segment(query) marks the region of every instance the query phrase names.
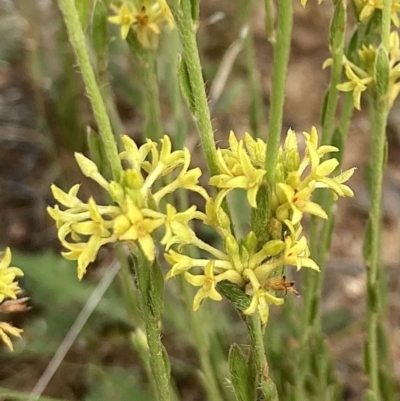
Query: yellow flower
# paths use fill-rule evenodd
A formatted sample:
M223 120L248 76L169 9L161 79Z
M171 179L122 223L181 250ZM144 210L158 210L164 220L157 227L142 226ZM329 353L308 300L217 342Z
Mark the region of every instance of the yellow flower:
M10 338L10 335L13 336L20 338L23 330L15 327L8 323L4 322L0 322L0 338L7 346L12 352L13 350L13 345Z
M162 244L165 245L169 243L172 239L173 235L180 232L182 237L191 236L191 230L189 226L189 221L195 218L196 206L193 206L183 212L178 213L175 207L169 204L167 204L166 210L167 208L165 223L165 233L161 241Z
M125 212L116 218L114 224L114 232L118 239L124 241L138 241L139 244L146 257L150 261L154 261L155 257L155 246L154 241L151 235L154 231L164 223L164 219L160 218L152 218L151 213L153 211L144 209L140 210L135 204L133 200L129 197L126 197Z
M360 22L370 18L377 9L383 10L383 0L364 0L364 5L360 13L359 18ZM391 19L393 23L398 28L400 24L398 13L400 10L400 0L392 0L391 11Z
M342 91L347 92L353 91L354 107L359 110L361 109L360 102L361 97L361 93L366 90L368 85L373 82L373 78L365 73L365 76L361 78L357 76L349 65L345 65L345 71L346 75L349 80L348 82L343 83L336 86L338 90Z
M219 149L217 152L217 162L221 172L221 174L211 177L209 183L212 185L222 189L219 194L218 198L220 201L231 191L236 188L244 188L247 192L247 198L249 203L253 208L257 207L256 198L258 192L263 182L263 178L266 172L264 169L256 168L253 165L247 152L245 151L243 141L239 141L232 155L225 152L225 158L223 152Z
M116 24L121 26L121 38L125 40L131 28L136 32L138 40L144 48L155 49L158 44L158 38L160 34L161 28L164 24L168 24L172 28L174 25L172 14L165 0L157 0L153 1L145 1L129 2L131 3L124 2L119 9L115 7L114 8L118 14L108 18L109 22Z
M22 311L27 309L23 304L28 299L26 298L16 301L10 301L2 302L9 297L12 300L16 300L17 296L21 291L21 290L16 279L24 275L21 269L14 267L10 267L11 260L12 256L10 248L7 248L0 256L0 303L3 303L1 306L1 312L6 313L10 311ZM12 352L13 347L10 336L20 337L22 330L4 322L0 322L0 338Z
M269 304L281 305L284 303L284 299L273 296L271 293L264 289L261 288L256 291L252 297L249 307L242 312L248 315L254 313L258 309L260 316L261 320L263 324L267 323L269 315Z
M227 270L226 272L219 274L215 277L214 270L215 261L209 261L206 265L204 269L204 275L193 275L185 271L184 277L192 285L201 287L196 294L194 298L193 307L194 312L198 309L204 299L209 297L214 300L218 301L222 300L222 296L217 292L216 287L217 283L224 280L228 280L231 282L235 282L242 283L243 281L240 274L234 270Z
M326 213L320 205L310 200L315 187L315 181L311 181L308 186L298 191L286 184L280 183L277 184L277 190L281 190L286 199L286 202L280 205L276 210L276 217L281 221L289 219L295 225L300 222L303 216L303 213L309 213L325 219L328 217ZM289 211L292 211L291 216L289 216Z
M303 267L307 267L319 271L319 267L309 256L310 254L306 239L303 235L299 240L292 239L294 238L290 235L285 238L285 248L283 258L283 263L296 266L298 271Z
M16 299L17 296L21 291L17 281L15 279L24 275L21 269L14 267L10 267L11 258L12 256L10 248L6 248L6 249L2 255L0 255L1 259L0 264L0 302L7 298Z
M119 9L117 9L118 14L114 16L109 17L108 20L110 22L121 26L121 38L126 39L130 29L134 23L136 19L135 15L133 11L127 3L123 3Z

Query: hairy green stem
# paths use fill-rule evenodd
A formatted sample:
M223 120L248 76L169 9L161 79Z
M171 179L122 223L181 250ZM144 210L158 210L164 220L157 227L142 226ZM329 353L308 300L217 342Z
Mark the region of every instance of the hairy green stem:
M156 54L150 50L145 53L145 58L142 67L143 87L145 102L145 137L154 140L158 140L162 138L163 134L162 120L159 99L159 93L156 66Z
M57 0L64 18L67 28L70 41L75 52L76 58L80 68L85 86L87 94L89 98L104 146L105 151L110 164L112 175L115 180L118 180L122 169L118 153L117 145L113 133L104 102L95 75L92 64L91 64L85 38L74 1L68 0Z
M178 28L184 52L186 65L190 80L192 100L194 104L195 113L194 117L198 126L209 171L211 176L219 174L219 170L216 159L216 149L214 136L204 83L202 75L202 69L196 39L195 29L193 24L191 12L191 2L188 0L169 0L168 3L172 12Z
M322 120L322 145L331 144L335 125L335 119L337 107L339 91L335 88L340 82L342 71L342 66L345 42L346 15L346 0L341 0L336 3L334 15L332 20L330 38L330 42L332 57L332 61L330 82L323 113Z
M247 35L244 41L244 46L250 90L250 102L249 111L250 127L254 137L260 137L261 131L261 125L263 118L263 102L260 84L260 77L257 69L253 39L253 34L249 23Z
M330 246L330 233L333 226L332 209L332 195L328 192L318 192L316 198L316 202L321 204L329 216L327 221L322 222L317 218L313 216L310 231L310 248L311 254L321 269L321 273L311 272L305 273L305 283L304 287L305 301L305 319L304 321L307 326L313 326L316 324L320 328L320 318L319 313L321 290L324 266L327 252ZM338 90L335 88L340 81L342 72L342 65L345 42L346 10L346 1L340 0L335 4L335 10L331 25L330 42L332 57L331 77L328 91L326 95L322 115L322 145L332 144L332 139L335 128L335 118L337 109L338 97ZM348 119L341 122L347 126L338 128L342 135L347 135L347 130L353 108L347 96L344 108L344 115L348 116ZM339 150L343 153L343 145ZM323 240L321 241L321 232ZM342 130L346 127L346 131Z
M271 190L275 180L275 168L277 163L278 153L282 127L286 77L290 51L291 36L293 21L293 0L279 0L277 24L277 39L274 48L274 59L271 98L271 105L269 115L268 143L266 155L266 178Z
M388 113L387 98L388 93L379 93L379 89L373 98L373 105L370 109L374 123L370 125L375 129L371 132L370 157L371 175L370 179L371 197L371 207L364 247L364 256L366 260L367 270L367 332L366 355L366 370L369 380L369 388L374 394L377 399L380 399L379 368L380 368L377 332L381 298L379 280L380 250L382 195L383 178L385 167L385 158L386 128ZM390 32L391 24L390 20L391 16L391 0L384 0L383 4L381 32L382 42L382 46L387 55L389 48Z
M380 249L380 245L382 194L382 183L384 170L385 148L386 133L387 111L386 99L377 99L374 108L376 112L375 121L375 130L371 136L372 139L370 160L372 168L371 175L371 206L368 231L370 231L365 240L370 242L366 245L369 249L369 254L366 261L367 267L367 343L367 359L368 366L367 371L369 378L369 387L375 394L379 394L379 365L377 335L377 330L379 307L379 294L378 273Z
M260 317L258 313L254 313L245 317L247 327L250 340L251 351L253 354L257 370L257 384L260 388L265 401L277 401L278 398L276 386L269 376L269 368L265 352L262 326Z
M135 262L134 271L134 275L138 289L138 295L142 319L144 323L149 351L149 358L152 375L155 385L156 396L158 401L171 401L170 375L169 360L161 341L160 324L160 317L162 306L163 296L162 289L164 280L157 262L149 262L140 249L136 249L132 255Z

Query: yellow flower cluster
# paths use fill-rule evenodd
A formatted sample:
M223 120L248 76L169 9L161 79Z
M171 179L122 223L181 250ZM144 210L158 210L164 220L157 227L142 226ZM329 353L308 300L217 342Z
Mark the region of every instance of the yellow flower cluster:
M357 65L346 58L343 61L346 76L348 81L337 85L338 90L346 92L353 92L354 103L354 107L359 110L361 109L360 102L361 94L369 88L375 90L377 85L375 73L375 63L378 49L371 45L367 46L363 45L358 52L359 58L359 65ZM390 36L389 61L389 85L387 97L387 105L390 110L400 91L400 59L399 36L398 32L393 31ZM328 59L323 66L329 66L331 63L331 59Z
M210 178L210 184L220 190L214 199L198 183L201 172L200 168L189 169L191 156L188 149L172 151L169 136L163 136L160 149L157 143L149 140L139 148L127 135L122 137L124 149L119 155L124 168L118 181L107 181L99 172L95 164L81 154L76 154L76 159L83 173L95 181L107 192L113 203L109 206L96 204L92 197L85 203L77 197L79 185L74 186L66 193L53 184L52 189L55 199L63 206L62 211L58 205L48 208L49 215L56 221L59 239L67 251L63 253L64 257L78 262L78 277L82 279L89 263L94 261L101 246L119 241L126 242L132 246L139 246L148 260L153 261L156 255L154 236L156 230L162 226L165 231L160 243L166 248L165 258L171 266L166 279L182 274L190 284L200 287L194 299L194 310L198 309L202 301L208 297L214 300L223 299L216 286L220 282L226 280L242 288L251 298L250 306L243 313L250 314L258 309L264 323L268 318L268 304L283 304L283 299L276 296L278 290L295 293L292 282L287 282L285 276L276 277L275 270L283 265L293 265L299 269L303 267L320 270L310 256L306 238L302 234L301 220L305 212L326 218L326 212L318 205L310 200L316 188L330 189L335 199L340 196L353 196L351 189L345 183L353 174L354 168L336 176L330 176L340 163L334 158L322 161L327 154L339 150L332 146L319 146L317 131L313 127L309 133L303 132L307 149L301 157L295 132L289 129L285 143L279 150L278 161L275 171L275 183L269 204L270 211L269 219L276 222L274 232L269 232L270 240L260 246L260 239L251 231L242 239L235 238L230 218L222 207L223 201L229 192L235 189L245 189L250 207L256 208L259 191L264 186L266 143L247 134L239 141L231 131L229 139L229 149L218 149L217 162L221 173ZM205 212L197 211L195 205L179 213L173 205L161 200L178 189L185 189L199 193L205 200ZM222 239L223 249L219 249L198 238L190 224L195 219L212 227ZM208 255L203 258L192 258L185 253L185 245L192 245ZM203 274L194 274L190 270L200 268Z
M364 21L372 17L376 10L383 10L383 0L354 0L355 6L359 13L359 17L358 17L360 21ZM392 0L391 13L391 19L393 23L396 27L400 27L400 22L398 14L400 10L400 0Z
M122 2L119 6L111 5L116 15L109 17L108 21L114 24L120 25L122 39L126 39L131 28L136 34L138 40L144 48L152 49L157 48L159 36L161 32L162 27L167 24L170 28L174 28L174 22L172 14L165 0L132 0Z
M10 249L6 248L5 252L0 255L0 312L6 312L10 309L11 301L7 301L7 299L16 300L18 294L22 291L18 284L17 278L23 276L22 270L16 267L10 267L10 264L12 255ZM11 341L10 336L20 337L21 329L17 328L6 322L0 322L0 339L7 345L10 350L13 350L13 346Z
M100 173L94 162L79 153L75 154L78 165L83 173L98 183L109 195L114 205L98 205L92 197L86 203L78 198L79 185L73 186L67 193L53 184L52 191L55 199L64 207L62 211L58 205L48 208L48 213L56 221L59 239L67 251L62 253L67 260L77 260L79 280L85 274L88 264L94 261L101 246L118 241L138 244L149 261L154 261L156 252L153 236L154 231L161 226L165 226L165 233L162 242L167 243L176 227L184 226L197 213L194 206L179 214L172 205L167 204L164 213L159 210L161 200L167 195L181 188L197 192L207 199L207 192L197 184L202 171L198 168L189 170L191 156L188 149L172 151L170 138L166 135L161 141L161 149L158 149L158 144L150 140L138 148L134 141L125 135L122 139L124 151L120 153L121 162L127 163L129 167L123 170L119 181L107 181ZM175 174L172 180L164 186L159 185L160 179L170 173Z
M217 282L227 280L245 289L245 293L252 296L250 306L243 313L250 314L258 309L263 323L268 319L269 304L282 304L284 299L276 297L275 292L281 290L295 292L291 287L293 283L285 281L285 277L274 277L275 270L284 265L295 265L298 270L303 267L319 270L318 266L310 257L306 238L302 234L302 228L300 221L305 212L326 218L326 212L318 205L310 200L316 188L327 188L331 190L335 199L339 196L353 196L351 189L343 183L353 175L354 169L349 170L335 177L330 176L339 164L336 159L320 160L327 154L339 150L332 146L318 146L318 135L314 126L309 133L303 132L306 142L306 151L301 159L295 131L289 130L284 146L280 150L275 175L276 182L271 201L271 217L276 220L281 228L279 234L258 249L258 239L252 230L243 240L237 240L231 230L231 221L222 208L222 201L231 190L238 188L245 189L250 207L257 208L257 193L264 184L266 145L261 139L254 140L248 133L239 142L232 131L229 138L230 149L218 150L217 159L221 174L211 177L210 184L221 189L215 199L209 198L206 203L205 213L197 212L194 216L205 224L213 227L222 239L223 250L217 249L199 239L188 226L173 228L171 239L166 244L167 252L165 257L172 266L167 278L183 273L188 282L200 288L194 299L194 310L198 309L202 301L208 297L214 300L222 299L217 289ZM191 244L212 256L202 259L189 258L182 250L183 246ZM204 274L194 275L188 272L193 268L201 268ZM169 248L174 244L179 244L179 252Z

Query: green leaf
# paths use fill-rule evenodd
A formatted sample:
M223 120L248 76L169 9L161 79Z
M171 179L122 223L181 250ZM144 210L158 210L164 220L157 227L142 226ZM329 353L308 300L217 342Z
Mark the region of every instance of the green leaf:
M79 17L81 23L84 30L86 28L88 20L92 5L94 0L75 0L75 4Z
M334 14L332 19L330 33L330 45L333 52L342 47L345 35L346 29L346 17L347 13L346 9L346 5L344 1L338 1L335 6Z
M199 12L200 6L199 8L200 3L200 0L190 0L191 6L191 13L193 24L194 24L194 28L197 29L199 22Z
M229 356L229 370L234 391L237 401L254 401L256 394L256 384L255 380L251 378L248 368L246 358L240 348L237 344L233 344L230 349Z
M105 160L104 154L102 150L102 142L100 137L97 132L96 132L89 126L87 126L87 141L91 160L96 164L99 169L100 173L103 174L102 168L106 165Z
M374 76L376 89L378 96L383 98L387 96L389 88L389 82L390 68L388 52L381 46L380 46L377 52L375 61L374 72Z
M92 14L91 23L91 32L93 47L96 53L102 53L107 46L108 42L108 26L107 22L108 12L107 4L103 1L96 0Z
M363 254L364 260L368 267L369 264L370 266L370 261L372 249L372 239L373 237L371 221L372 220L368 219L367 225L364 238L363 247Z
M154 261L151 266L150 279L150 285L149 289L151 292L148 297L152 299L151 305L154 316L159 316L162 312L164 296L164 278L161 271L160 267L157 261Z
M178 73L179 85L184 99L187 105L193 116L197 114L195 101L191 84L190 77L184 57L185 56L180 56L178 63Z

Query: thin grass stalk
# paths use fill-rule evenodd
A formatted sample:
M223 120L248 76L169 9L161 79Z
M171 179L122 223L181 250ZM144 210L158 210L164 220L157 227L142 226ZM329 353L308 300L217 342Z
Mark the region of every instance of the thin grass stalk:
M369 390L378 401L382 397L379 380L379 371L380 365L378 343L378 322L380 311L380 300L382 296L379 291L384 288L379 282L380 250L381 230L382 189L385 164L386 127L388 114L387 99L387 93L380 92L378 86L377 93L372 100L373 104L370 110L372 114L370 118L375 122L370 126L375 129L371 131L370 158L371 173L370 182L371 209L364 244L364 256L367 267L367 331L365 369L369 379ZM391 0L384 0L382 14L381 37L382 41L381 46L384 53L388 54L390 39L391 19ZM377 63L377 74L379 74Z
M69 39L75 53L82 75L85 86L99 130L103 143L105 152L110 165L113 178L118 181L122 169L116 144L109 119L107 113L105 104L101 94L89 56L89 52L87 47L84 33L80 22L78 13L74 2L69 0L57 0L64 18L65 23L67 27Z

